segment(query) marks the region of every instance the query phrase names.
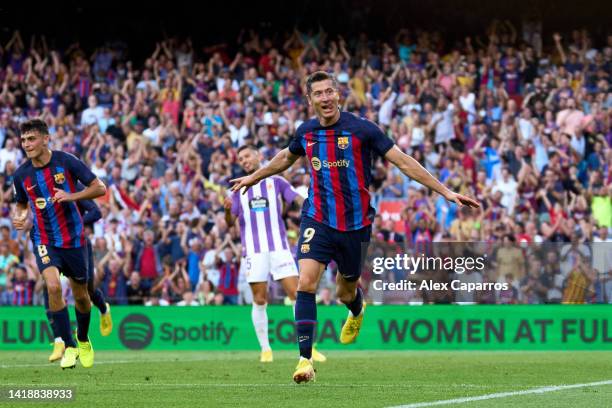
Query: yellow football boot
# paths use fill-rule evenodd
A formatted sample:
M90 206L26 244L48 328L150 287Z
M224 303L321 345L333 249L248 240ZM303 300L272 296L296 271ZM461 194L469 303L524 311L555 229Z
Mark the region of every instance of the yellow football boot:
M108 336L112 333L113 324L110 309L110 305L106 302L107 313L103 314L100 315L100 332L102 336Z
M75 347L67 347L64 352L60 365L62 369L70 368L74 368L76 365L76 361L79 357L79 349Z
M359 333L361 327L366 306L366 302L364 300L361 312L358 316L355 317L350 313L344 325L343 325L340 337L340 342L343 344L349 344L355 341Z
M91 368L94 363L94 351L90 341L85 342L81 342L77 340L79 353L79 358L81 365L85 368Z
M317 350L316 350L315 346L313 346L312 351L312 358L314 362L325 362L327 361L327 357L323 354Z
M63 356L65 348L65 344L62 340L61 342L54 342L53 345L53 350L51 354L48 358L49 362L54 362L60 360Z
M273 354L271 348L270 350L266 350L261 352L260 358L260 362L263 363L269 363L273 362Z
M304 382L315 381L315 372L312 361L311 359L301 358L293 375L293 380L299 384Z

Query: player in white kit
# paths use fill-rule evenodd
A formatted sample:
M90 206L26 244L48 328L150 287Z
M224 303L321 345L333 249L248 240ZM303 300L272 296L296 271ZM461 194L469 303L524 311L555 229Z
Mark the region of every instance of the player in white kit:
M267 297L269 273L271 273L274 280L279 281L288 297L295 302L298 279L298 271L289 247L283 215L284 202L289 205L294 202L301 206L304 200L283 177L275 176L261 181L248 190L247 194L235 193L225 199L225 217L229 227L239 219L242 249L241 273L245 273L253 294L252 319L261 349L260 362L273 362L273 356L268 337ZM254 146L246 145L238 149L238 163L248 175L260 168L261 160L258 150ZM313 349L313 359L321 362L326 360L325 356Z

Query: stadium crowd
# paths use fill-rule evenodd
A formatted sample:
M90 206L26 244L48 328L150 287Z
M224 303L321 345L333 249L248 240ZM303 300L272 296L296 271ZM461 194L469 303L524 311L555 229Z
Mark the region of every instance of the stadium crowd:
M371 39L365 33L349 38L328 36L325 31L289 32L272 38L244 29L234 43L195 49L191 39L168 38L151 45L152 55L141 64L128 60L125 43L106 44L89 54L76 43L64 49L50 49L44 36L32 37L28 44L17 30L0 49L0 233L0 306L42 304L42 284L27 235L13 230L10 219L13 196L11 175L24 159L19 140L18 124L28 118L42 117L52 130L51 148L70 152L85 161L110 189L104 200L98 200L103 216L91 232L98 284L111 304L182 305L213 305L249 302L250 291L240 272L240 236L236 226L227 228L222 206L231 179L241 174L235 150L246 143L258 146L264 162L287 145L295 129L311 115L303 92L305 75L320 69L336 74L343 109L376 122L398 145L454 190L477 198L483 205L481 210L460 209L393 170L379 158L374 164L371 190L375 208L385 201L404 201L400 224L379 214L374 221L373 241L399 244L405 251L416 251L432 242L477 241L492 245L495 261L489 271L466 279L510 282L509 291L477 294L459 299L452 293L419 293L414 300L428 302L535 303L612 303L612 263L592 261L598 245L609 255L612 238L612 148L611 111L612 34L596 45L586 29L545 36L541 23L524 24L518 28L508 21L493 21L481 36L450 43L438 32L404 29L385 41ZM301 160L283 175L304 197L310 181L308 163ZM290 207L287 219L289 240L295 251L301 209ZM334 304L332 264L318 296L322 304ZM541 243L556 243L560 251L539 250ZM272 286L276 301L283 301L280 288ZM556 269L556 257L562 257L564 266Z

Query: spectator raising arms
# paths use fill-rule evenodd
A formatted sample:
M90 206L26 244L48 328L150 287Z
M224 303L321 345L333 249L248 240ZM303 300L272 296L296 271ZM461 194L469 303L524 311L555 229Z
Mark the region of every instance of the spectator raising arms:
M128 60L130 54L120 42L85 50L77 41L66 48L54 48L44 37L29 41L16 31L2 41L0 64L0 232L0 300L13 302L16 293L25 294L18 302L40 302L39 284L31 287L34 292L29 298L30 279L40 282L37 271L17 268L24 263L24 246L9 222L13 204L12 175L24 159L19 140L19 124L34 116L45 120L52 135L50 149L70 152L83 161L109 188L109 193L98 201L103 217L94 227L93 240L100 287L113 303L234 303L245 298L235 249L240 245L239 225L226 224L223 205L230 179L244 175L237 162L237 148L248 144L259 150L263 164L288 145L297 128L315 114L305 102L305 77L319 69L337 75L341 108L378 123L385 135L454 191L478 198L484 208L466 214L439 196L422 190L379 158L374 164L371 191L375 205L395 201L409 204L401 215L404 225L375 222L372 235L407 247L428 249L431 242L477 240L499 248L498 269L502 275L478 277L505 283L510 272L515 291L505 297L517 302L611 302L609 270L588 258L564 271L547 270L546 250L534 255L543 266L536 272L529 261L521 270L509 270L521 243L587 243L612 237L612 137L611 120L612 36L598 38L587 30L563 33L545 33L542 22L516 28L512 23L494 21L479 34L453 41L440 33L421 29L402 29L390 37L374 41L364 32L346 38L319 31L275 33L246 29L223 45L207 46L189 38L169 37L140 45L151 53L142 61ZM300 194L308 191L310 162L301 161L282 174ZM291 207L286 212L287 236L298 236L299 209ZM270 302L280 302L284 296L273 282ZM484 293L469 301L496 298ZM164 258L172 262L170 269L164 266Z

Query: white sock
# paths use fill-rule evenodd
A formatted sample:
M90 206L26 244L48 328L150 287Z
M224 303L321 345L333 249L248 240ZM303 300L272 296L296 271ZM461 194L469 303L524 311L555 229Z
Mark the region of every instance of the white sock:
M63 339L60 337L56 337L54 340L55 343L64 343Z
M268 304L260 305L253 303L252 308L252 320L256 333L260 346L262 351L267 351L271 349L269 344L268 331L268 318L266 309Z

